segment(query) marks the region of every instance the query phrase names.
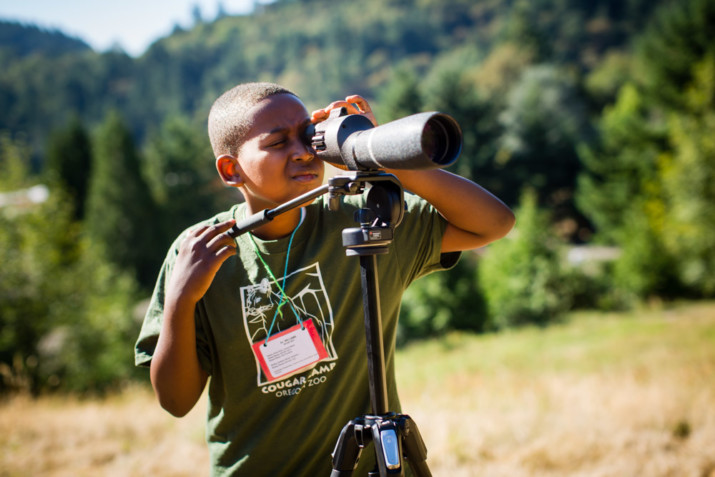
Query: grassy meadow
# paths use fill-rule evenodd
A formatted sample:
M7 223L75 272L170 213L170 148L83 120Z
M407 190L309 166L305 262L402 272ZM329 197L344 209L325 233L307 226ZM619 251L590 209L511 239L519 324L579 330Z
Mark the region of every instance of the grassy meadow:
M415 419L427 444L430 468L436 477L513 476L676 476L715 477L715 302L649 308L627 313L584 313L571 315L566 323L544 329L530 328L483 336L456 333L440 339L411 345L399 352L397 365L404 410ZM20 395L0 401L0 477L33 476L207 476L207 453L203 440L204 402L183 419L175 419L160 410L148 388L136 387L108 398L87 400L64 397L27 398Z

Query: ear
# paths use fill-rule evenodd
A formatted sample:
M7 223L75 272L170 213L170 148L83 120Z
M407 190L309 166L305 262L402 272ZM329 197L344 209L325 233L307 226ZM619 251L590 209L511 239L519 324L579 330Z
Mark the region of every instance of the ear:
M237 160L234 156L226 154L216 157L216 168L222 180L226 185L234 187L241 187L244 182L241 173L240 167Z

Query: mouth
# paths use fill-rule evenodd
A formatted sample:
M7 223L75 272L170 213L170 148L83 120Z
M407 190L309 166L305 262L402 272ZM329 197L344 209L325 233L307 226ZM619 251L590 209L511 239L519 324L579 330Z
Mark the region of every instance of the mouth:
M292 176L293 180L300 182L311 182L316 180L319 178L319 174L317 172L309 171L303 171Z

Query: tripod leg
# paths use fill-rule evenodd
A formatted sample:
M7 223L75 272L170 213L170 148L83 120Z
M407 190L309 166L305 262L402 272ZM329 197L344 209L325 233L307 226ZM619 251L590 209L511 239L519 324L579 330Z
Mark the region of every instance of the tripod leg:
M402 433L405 456L415 477L431 477L431 472L426 464L427 450L416 423L408 416L402 416L400 422L400 426Z
M363 421L360 417L351 421L343 427L332 455L333 470L330 477L351 477L358 463L363 447Z

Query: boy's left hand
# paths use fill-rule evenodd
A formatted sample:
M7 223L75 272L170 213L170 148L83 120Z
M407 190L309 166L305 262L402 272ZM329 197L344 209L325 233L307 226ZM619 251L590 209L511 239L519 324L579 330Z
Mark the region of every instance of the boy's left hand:
M350 95L342 101L336 101L324 108L313 111L311 115L311 123L317 123L326 120L332 110L344 107L346 108L349 114L359 114L368 118L374 126L377 126L378 124L369 104L364 98L358 95Z

